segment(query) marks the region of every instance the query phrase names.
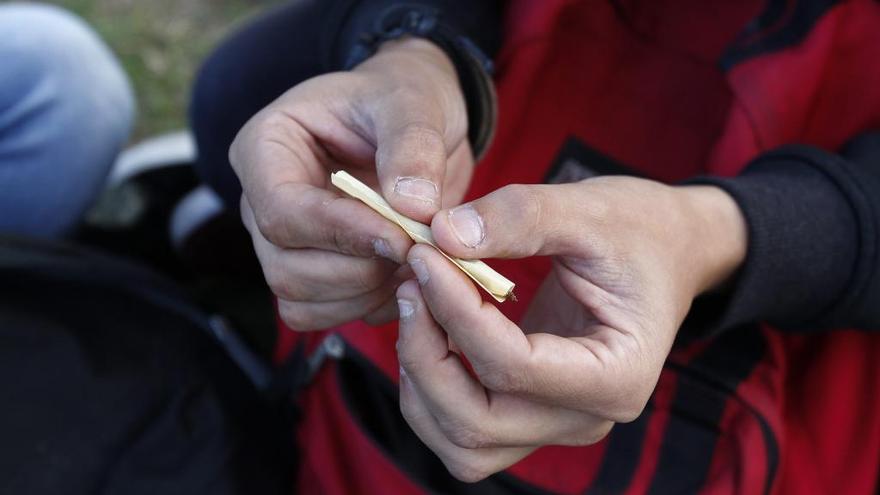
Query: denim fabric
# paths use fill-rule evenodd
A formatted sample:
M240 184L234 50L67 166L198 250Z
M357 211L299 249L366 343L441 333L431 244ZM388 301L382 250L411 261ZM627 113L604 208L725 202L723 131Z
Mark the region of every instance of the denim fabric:
M123 71L109 50L84 22L59 8L44 5L11 3L0 5L0 146L0 232L41 237L60 237L74 227L99 193L114 159L127 140L132 126L135 105L130 85Z

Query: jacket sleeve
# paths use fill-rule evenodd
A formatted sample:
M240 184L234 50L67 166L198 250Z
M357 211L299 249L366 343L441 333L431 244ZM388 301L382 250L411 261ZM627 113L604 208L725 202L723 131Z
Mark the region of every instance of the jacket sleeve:
M504 3L499 0L331 0L327 3L335 4L329 9L334 19L330 22L338 27L335 38L332 43L326 45L328 69L333 70L344 66L358 43L362 41L364 35L374 31L378 21L392 9L419 9L433 11L440 21L445 24L459 35L467 38L489 56L494 56L498 51L501 41L501 15Z
M790 146L765 154L750 164L740 176L733 178L702 177L689 182L715 185L725 190L737 201L747 221L749 236L747 257L736 278L726 290L697 299L683 327L685 334L711 335L743 323L765 321L787 331L806 332L837 328L880 330L880 133L870 133L853 140L839 155L804 146Z

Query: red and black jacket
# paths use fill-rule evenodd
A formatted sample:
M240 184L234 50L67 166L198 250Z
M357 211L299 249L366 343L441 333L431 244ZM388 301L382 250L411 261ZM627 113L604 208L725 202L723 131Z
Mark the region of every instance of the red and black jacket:
M440 1L410 2L434 7L440 18L491 53L496 26L503 32L494 59L498 117L494 140L478 167L467 198L476 198L507 184L572 181L600 174L633 174L665 182L698 181L722 186L735 197L746 215L750 231L749 256L735 283L725 291L698 300L664 369L649 405L635 422L617 425L603 442L587 448L545 447L506 471L472 486L455 481L412 433L397 411L396 327L369 328L358 321L321 334L298 334L279 325L278 361L294 352L337 357L319 368L298 398L302 411L297 440L303 456L297 488L304 493L876 493L880 465L880 332L880 290L880 138L853 139L880 126L880 2L869 0L586 1L568 0L522 0L505 3L500 23L492 17L496 3ZM388 1L328 2L297 14L331 17L342 34L330 44L329 61L309 58L312 75L342 61L357 35ZM516 322L550 266L544 258L493 263L517 283L520 301L500 308Z

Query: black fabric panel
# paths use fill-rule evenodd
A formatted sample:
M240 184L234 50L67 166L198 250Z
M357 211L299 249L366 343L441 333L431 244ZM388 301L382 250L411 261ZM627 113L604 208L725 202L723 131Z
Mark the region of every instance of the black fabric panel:
M186 303L173 286L148 272L117 260L87 254L73 247L23 241L0 239L0 439L0 493L43 494L185 494L288 493L291 481L290 439L292 428L284 428L272 410L209 335L205 316Z
M349 410L363 431L396 466L417 484L430 493L440 494L507 495L515 494L532 495L546 495L550 493L504 473L494 475L480 482L471 484L461 482L452 477L437 456L421 442L403 418L399 409L399 389L378 369L352 347L347 344L345 356L338 364L338 385Z
M766 343L758 327L752 326L736 329L716 339L697 357L685 367L673 366L680 374L671 407L671 417L666 429L660 451L657 469L648 491L652 494L685 493L696 493L705 483L720 432L718 425L727 404L739 384L748 377L765 354ZM778 452L775 439L771 438L772 442L768 444L768 466L769 480L773 480L778 462L774 453ZM764 421L753 409L759 423Z
M725 70L729 70L738 64L746 60L795 46L805 39L819 19L842 0L795 0L794 5L788 8L786 0L768 0L765 10L754 20L747 25L734 43L725 52L718 63ZM784 25L776 26L781 19L786 21Z
M630 484L642 459L642 452L645 436L653 411L653 406L649 403L641 415L634 422L615 425L608 437L608 442L598 474L585 494L592 495L623 493Z
M777 439L766 419L759 414L755 414L759 421L764 442L766 447L767 469L767 476L763 493L768 495L772 492L772 488L775 481L780 459L779 446Z

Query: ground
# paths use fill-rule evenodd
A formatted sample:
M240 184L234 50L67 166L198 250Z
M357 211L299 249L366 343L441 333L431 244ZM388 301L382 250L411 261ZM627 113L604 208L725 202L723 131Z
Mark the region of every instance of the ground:
M133 82L138 100L139 114L133 141L163 132L184 127L186 123L186 112L192 80L201 61L224 35L251 16L267 8L280 0L52 0L48 2L62 6L80 15L93 25L118 56Z

